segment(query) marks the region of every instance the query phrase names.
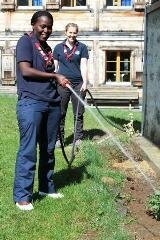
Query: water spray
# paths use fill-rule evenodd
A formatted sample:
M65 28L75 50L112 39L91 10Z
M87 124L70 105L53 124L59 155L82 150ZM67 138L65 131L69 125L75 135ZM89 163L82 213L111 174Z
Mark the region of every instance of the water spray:
M142 175L146 181L147 182L149 183L154 192L158 192L157 191L155 187L152 183L151 181L146 175L135 160L133 158L131 155L122 145L116 138L104 125L100 120L94 113L88 104L84 101L81 98L73 89L69 84L66 84L66 88L67 86L69 89L85 107L91 114L94 118L100 125L103 129L108 135L108 136L113 142L120 150L133 164Z

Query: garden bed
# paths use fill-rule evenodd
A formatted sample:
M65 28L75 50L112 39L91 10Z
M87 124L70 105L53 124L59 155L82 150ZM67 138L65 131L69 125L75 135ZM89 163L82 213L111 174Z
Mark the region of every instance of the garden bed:
M146 209L148 200L150 196L154 194L153 186L158 190L159 182L159 177L151 166L149 162L143 159L143 153L141 153L139 149L133 147L132 142L128 147L136 163L143 172L148 180L148 182L135 166L134 163L127 159L123 159L121 155L116 155L113 149L113 152L114 158L111 159L113 169L119 170L123 172L127 179L124 182L124 186L120 195L119 199L121 199L120 204L124 205L119 208L121 212L126 214L126 222L125 227L129 233L133 236L133 239L140 240L160 240L160 221L157 221L153 216L148 214Z

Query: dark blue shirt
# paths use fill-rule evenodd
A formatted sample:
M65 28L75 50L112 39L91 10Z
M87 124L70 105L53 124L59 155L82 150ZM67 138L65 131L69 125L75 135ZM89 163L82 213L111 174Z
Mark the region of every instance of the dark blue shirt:
M18 65L19 62L27 62L31 63L32 67L38 70L45 72L53 72L54 69L47 69L46 67L46 63L45 61L38 50L35 46L35 42L37 42L37 40L35 36L34 35L31 37L27 35L23 35L19 40L16 47L16 59L17 67L16 65L17 81L17 91L19 98L21 95L30 97L37 100L52 102L58 102L60 101L60 97L57 91L57 87L55 83L50 79L40 79L29 77L23 77Z
M76 41L76 50L70 60L68 58L68 60L66 59L64 46L65 44L67 52L69 55L72 51L72 49L70 50L68 46L64 43L66 42L64 41L61 43L56 45L53 51L53 56L55 60L58 60L59 64L59 66L58 73L62 74L68 78L73 84L76 83L76 84L81 82L83 81L80 68L80 63L82 58L86 58L87 59L89 58L87 46L84 44L78 41Z

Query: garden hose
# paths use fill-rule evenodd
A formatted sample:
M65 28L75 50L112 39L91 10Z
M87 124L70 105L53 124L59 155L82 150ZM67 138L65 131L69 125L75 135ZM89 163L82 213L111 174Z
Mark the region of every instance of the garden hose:
M77 104L76 115L74 125L74 134L72 147L70 161L69 160L70 167L75 157L75 153L74 155L75 150L76 136L77 121L78 119L79 105L79 98ZM81 97L81 94L80 95Z
M74 134L72 147L71 152L70 159L68 159L68 158L65 151L64 144L62 137L62 136L61 132L59 127L59 133L58 133L61 146L62 152L63 155L66 162L68 166L68 168L70 168L74 159L75 159L75 151L76 135L77 119L78 119L79 103L79 98L78 101L77 106L75 119L74 126Z
M59 137L61 145L62 153L67 164L69 168L70 168L75 158L75 146L76 138L75 140L76 132L77 120L78 116L79 104L79 98L78 100L76 114L75 122L74 127L74 135L73 142L72 146L70 159L68 159L68 158L65 151L64 144L62 137L62 135L60 129L59 130ZM116 124L107 117L103 115L103 114L98 107L91 93L88 89L86 89L86 93L87 91L88 93L91 98L93 104L98 112L106 122L107 122L114 127L123 132L125 132L125 130L120 126Z
M70 167L70 163L65 152L63 138L62 140L62 135L60 130L60 128L58 133L61 146L62 153L65 160L68 166L69 167Z
M115 123L106 116L103 115L103 114L98 107L90 91L87 89L86 92L88 92L88 93L91 98L93 104L97 110L99 114L103 117L104 120L114 127L123 132L126 132L122 127Z

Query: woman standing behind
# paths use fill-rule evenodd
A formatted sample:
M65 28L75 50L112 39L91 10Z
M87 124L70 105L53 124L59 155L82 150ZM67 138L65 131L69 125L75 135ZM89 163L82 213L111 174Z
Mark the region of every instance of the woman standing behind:
M65 32L66 38L63 42L55 46L53 53L56 72L65 76L70 80L71 86L78 95L85 99L85 92L87 88L87 62L89 57L88 52L86 45L82 43L77 40L78 28L77 24L73 23L68 23L65 28ZM84 107L77 99L74 95L69 89L65 88L65 89L60 86L59 85L58 90L61 97L61 118L60 129L63 141L64 139L64 133L65 119L70 98L72 103L74 118L74 124L76 121L75 132L75 145L79 145L83 136L83 121ZM59 139L56 144L58 147L60 144Z
M19 39L16 49L17 75L17 90L18 94L17 111L17 116L20 134L20 145L16 161L14 187L13 192L13 197L17 207L21 210L32 210L33 208L32 202L33 186L36 165L37 149L37 143L39 143L39 165L38 169L39 191L39 195L52 197L53 198L60 198L64 195L55 192L54 184L52 179L55 161L54 156L54 151L57 133L60 117L60 97L57 91L57 83L64 87L70 82L62 75L54 73L54 63L51 49L46 42L52 32L53 18L49 12L45 11L39 11L34 13L31 19L31 23L33 31L30 33L26 34Z

